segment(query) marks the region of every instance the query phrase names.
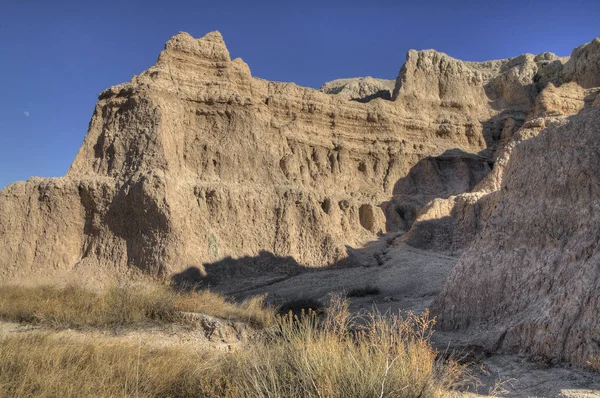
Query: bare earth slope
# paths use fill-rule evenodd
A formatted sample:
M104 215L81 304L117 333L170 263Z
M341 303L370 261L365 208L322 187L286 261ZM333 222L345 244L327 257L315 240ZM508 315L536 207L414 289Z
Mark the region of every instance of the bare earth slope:
M459 149L439 186L443 194L457 194L473 185L468 169L474 165L480 178L489 171L488 166L502 132L518 124L535 99L531 87L539 62L532 56L482 63L466 63L433 51L409 52L394 89L393 100L375 99L363 103L286 83L275 83L252 77L249 68L240 58L232 61L220 34L215 31L198 40L182 32L169 40L155 65L130 81L101 92L84 143L65 178L35 179L10 185L0 193L0 275L5 279L62 275L75 272L84 276L141 274L162 277L228 257L256 256L263 250L278 256L290 256L304 266L330 265L346 258L346 246L360 246L385 230L409 229L416 210L437 193L407 195L398 190L398 183L421 160ZM432 179L440 173L433 168Z

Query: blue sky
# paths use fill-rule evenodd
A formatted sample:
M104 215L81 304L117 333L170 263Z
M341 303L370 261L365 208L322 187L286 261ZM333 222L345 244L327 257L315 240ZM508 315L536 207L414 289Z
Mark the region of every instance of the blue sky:
M168 1L0 0L0 152L0 188L12 182L34 176L61 176L66 172L84 138L98 93L105 88L128 80L154 63L166 40L179 31L187 31L197 38L212 30L221 31L233 58L241 57L249 64L253 75L271 80L286 81L317 88L324 82L342 77L369 76L394 79L403 63L407 50L434 48L460 59L478 61L548 51L567 56L573 48L600 35L600 1L484 1L344 1L210 1L172 0Z

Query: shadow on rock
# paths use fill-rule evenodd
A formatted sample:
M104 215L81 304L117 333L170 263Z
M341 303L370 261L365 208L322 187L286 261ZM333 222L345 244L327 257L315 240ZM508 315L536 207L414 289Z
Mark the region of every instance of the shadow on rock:
M171 281L174 288L180 290L194 290L207 289L236 298L246 298L246 292L268 286L303 273L316 273L336 269L378 266L382 264L382 252L399 234L394 233L381 236L377 239L367 243L364 247L357 249L347 246L347 256L334 264L324 267L311 267L298 263L292 256L279 256L264 250L255 256L246 256L238 258L227 257L215 262L190 267L172 276Z
M171 280L175 288L191 290L207 288L225 294L238 294L248 289L263 285L267 285L314 269L300 264L291 256L282 257L264 250L256 256L246 256L238 258L227 257L212 263L208 263L198 266L191 266L185 270L172 276Z
M459 149L453 149L445 152L440 156L424 158L411 168L407 176L398 180L394 186L392 199L380 205L385 214L387 231L403 230L408 231L414 222L420 209L433 199L440 198L445 199L452 195L456 195L470 191L490 173L493 163L486 157L465 152Z

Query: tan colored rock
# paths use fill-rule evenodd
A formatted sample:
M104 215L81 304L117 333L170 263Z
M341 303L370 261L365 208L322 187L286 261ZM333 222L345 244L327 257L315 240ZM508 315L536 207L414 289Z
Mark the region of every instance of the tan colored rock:
M468 246L481 228L490 212L488 203L493 203L493 193L500 190L505 169L513 149L522 141L535 137L545 128L564 124L568 117L594 106L600 87L583 88L594 82L591 71L598 66L599 42L597 39L574 50L571 57L560 58L550 53L543 53L534 57L527 54L509 61L501 69L505 72L491 80L498 94L504 92L496 103L501 103L513 112L509 116L504 111L496 120L502 127L492 171L469 193L461 194L456 198L439 196L435 202L423 207L415 219L415 224L410 232L400 240L416 247L433 249L441 251L459 252ZM518 103L522 109L532 106L525 119L524 113L514 111ZM432 210L441 216L437 219L430 216ZM535 84L527 84L527 76L531 77ZM506 92L501 89L508 86L515 86ZM535 97L535 87L542 91Z
M533 112L533 118L552 116L566 116L576 114L584 108L585 89L575 82L570 82L557 87L553 83L549 83L536 99L536 103Z
M396 229L408 231L415 221L422 219L423 208L431 201L439 201L465 192L469 192L487 176L490 171L489 159L457 150L450 150L439 156L433 157L426 157L413 166L406 177L402 178L395 184L391 200L385 204L385 210L388 223L388 229ZM405 241L410 234L400 240Z
M352 100L356 100L360 102L366 102L376 98L390 99L395 86L395 80L389 80L368 77L360 78L339 79L323 84L319 90L328 94L334 94Z
M413 226L406 235L396 239L395 244L407 243L415 247L431 250L454 253L458 253L471 243L480 228L482 214L487 208L484 203L488 199L486 194L478 192L451 196L447 198L438 198L431 201L420 209Z
M6 187L0 200L0 269L4 278L47 275L89 267L109 273L139 272L154 276L165 276L193 266L202 269L202 264L228 257L254 256L264 249L278 256L291 256L301 264L312 266L331 264L346 257L346 245L359 246L386 229L384 215L378 205L390 197L395 182L425 155L438 155L455 146L472 153L484 149L483 130L475 119L468 119L470 130L464 128L465 115L451 111L445 113L454 120L450 134L438 135L437 123L418 115L407 115L402 104L379 100L363 104L287 83L273 83L252 77L249 68L240 58L232 61L220 34L215 31L198 40L182 32L168 41L156 64L130 82L109 88L101 93L84 142L66 177L58 179L35 179Z
M574 49L568 61L564 63L564 67L561 73L561 82L568 82L575 81L585 89L600 87L600 37L595 39Z
M219 32L213 32L198 40L183 32L168 40L155 65L130 81L101 92L87 135L66 177L55 179L35 179L9 186L0 193L0 271L4 279L59 275L89 268L100 274L168 276L190 267L198 267L230 257L245 258L266 251L278 258L290 257L304 266L323 266L345 259L347 246L360 246L388 229L409 228L413 221L389 213L407 203L421 207L439 192L402 192L420 184L397 185L425 157L439 166L450 149L463 151L443 173L422 174L439 179L441 196L455 195L479 182L503 137L519 127L534 100L531 88L540 61L528 56L481 63L466 63L431 50L409 52L394 89L393 100L376 98L364 103L287 83L275 83L252 77L249 67L240 59L232 60ZM572 73L587 76L587 69L577 66Z

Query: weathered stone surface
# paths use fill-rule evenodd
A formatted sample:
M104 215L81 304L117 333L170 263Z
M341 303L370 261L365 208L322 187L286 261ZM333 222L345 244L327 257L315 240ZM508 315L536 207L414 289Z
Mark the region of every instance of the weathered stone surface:
M196 266L200 276L206 267L248 259L266 269L285 257L289 267L330 265L346 258L348 246L360 247L384 231L409 230L399 241L434 250L464 252L435 305L442 328L465 330L484 337L490 347L582 363L599 354L600 300L599 242L600 152L597 136L600 123L600 39L577 48L568 59L547 53L479 63L463 62L433 50L410 51L395 83L368 78L339 80L325 84L320 91L254 78L241 58L232 60L219 32L213 32L198 40L182 32L167 42L155 65L130 81L101 92L85 140L66 177L53 179L32 178L0 190L0 275L3 280L59 276L79 272L87 276L108 275L166 277Z
M550 53L543 53L534 57L528 54L518 57L507 63L511 68L502 67L506 72L491 81L511 82L516 84L503 98L513 97L512 104L521 103L521 110L531 107L528 112L516 111L504 98L500 102L514 111L508 113L504 111L495 119L501 126L498 142L499 146L494 156L494 166L491 172L470 192L451 197L437 196L435 201L421 208L415 219L411 232L399 240L421 248L427 248L443 251L459 252L470 244L490 212L487 202L491 201L491 194L500 189L505 168L513 149L521 142L538 135L544 128L563 124L566 118L591 107L597 99L600 87L583 88L595 83L591 71L600 66L598 55L600 48L597 39L574 50L571 58L559 58ZM529 84L526 80L520 80L523 74L531 78ZM524 88L528 91L527 95L523 94ZM541 90L537 95L535 89ZM523 89L518 90L520 84Z
M600 331L600 270L598 266L598 203L600 196L600 183L595 172L600 162L598 139L600 124L599 88L590 71L598 67L598 39L574 50L561 73L562 84L549 83L538 96L526 122L499 154L494 169L475 190L482 198L467 211L478 214L476 233L471 232L472 240L448 280L434 307L439 316L441 328L466 331L473 335L482 335L489 348L520 352L545 359L564 360L583 366L600 354L598 339ZM440 213L445 216L456 210L448 204ZM454 226L462 224L458 218L453 218Z
M391 80L380 79L368 77L360 78L339 79L323 84L319 90L328 94L334 94L345 98L362 102L367 102L376 98L390 99L395 86L395 81Z
M450 150L439 156L424 158L411 168L407 176L402 178L395 184L392 199L384 204L388 228L392 230L398 229L408 231L416 220L421 220L423 209L431 201L439 203L440 199L445 199L465 192L469 192L490 173L490 164L489 159L457 150ZM414 237L407 242L415 241L415 246L426 248L431 244L426 236ZM407 241L410 233L400 240Z
M574 49L568 61L564 63L564 67L561 73L561 82L567 82L576 81L582 87L586 89L600 87L600 37L595 39Z
M248 67L240 58L232 61L220 34L215 31L198 40L182 32L169 40L154 66L128 82L101 92L84 143L64 179L36 179L6 187L0 200L0 271L4 279L35 274L49 275L86 266L110 272L117 270L163 276L225 257L253 256L265 250L279 256L291 256L302 265L315 266L330 264L346 257L346 245L359 246L387 229L385 216L379 205L391 198L396 182L424 157L440 155L450 149L459 148L469 155L483 151L494 133L481 124L497 111L477 104L478 113L473 115L461 108L438 106L448 95L429 90L407 94L399 87L397 95L420 103L422 95L437 103L424 112L412 110L401 100L391 101L378 99L363 103L286 83L274 83L252 77ZM405 87L426 87L431 65L417 65L412 62L413 54L402 74ZM463 82L458 75L445 78L448 85L460 88ZM471 83L481 99L485 96L483 85Z
M600 146L599 142L600 110L590 109L570 118L560 126L546 129L536 137L524 141L514 148L505 170L501 188L488 203L493 210L471 246L466 250L448 280L435 306L442 327L446 329L481 329L485 332L496 331L486 336L491 347L521 352L549 359L567 360L583 365L594 356L600 355L598 340L600 328L600 251L599 246L600 226L600 182L596 171L600 166Z
M483 341L487 349L518 352L545 360L565 360L583 367L600 356L600 274L598 253L600 181L595 172L600 166L598 139L600 133L599 70L600 41L598 39L576 49L568 60L542 54L532 59L539 68L533 78L540 93L528 103L528 95L515 95L515 89L509 90L513 104L532 105L524 121L519 122L506 117L500 141L501 146L495 156L493 169L471 192L436 198L420 209L409 233L397 240L419 247L445 251L464 251L433 308L442 329L459 331L474 341Z

